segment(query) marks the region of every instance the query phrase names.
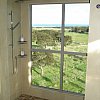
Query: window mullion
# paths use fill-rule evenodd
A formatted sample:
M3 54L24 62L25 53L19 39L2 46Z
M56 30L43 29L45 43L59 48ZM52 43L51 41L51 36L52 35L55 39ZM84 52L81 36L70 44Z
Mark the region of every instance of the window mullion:
M64 58L64 29L65 25L64 27L65 19L65 4L62 4L62 21L61 34L61 59L60 72L60 90L63 90L63 72Z

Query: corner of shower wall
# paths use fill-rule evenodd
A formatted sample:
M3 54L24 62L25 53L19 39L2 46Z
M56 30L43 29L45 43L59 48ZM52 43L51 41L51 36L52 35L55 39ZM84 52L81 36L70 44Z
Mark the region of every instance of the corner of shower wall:
M9 73L10 89L10 100L15 100L15 98L17 98L20 94L21 96L22 90L22 84L21 79L22 81L21 77L22 79L21 74L21 62L19 57L18 56L20 49L20 44L18 43L21 33L21 10L20 3L15 2L15 0L8 0L7 5L7 21L8 19L7 24L7 41L8 45L7 43L8 47L8 61ZM13 32L12 34L11 25L13 22L13 27L19 23L17 27L13 30ZM11 17L11 13L12 11L12 15ZM13 40L12 39L13 37ZM12 43L13 41L13 44ZM13 46L13 49L12 47Z

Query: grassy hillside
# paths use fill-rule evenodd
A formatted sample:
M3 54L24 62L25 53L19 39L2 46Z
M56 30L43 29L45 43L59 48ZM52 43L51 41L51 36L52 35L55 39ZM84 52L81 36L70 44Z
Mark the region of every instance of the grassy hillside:
M60 87L60 57L61 57L60 53L56 54L58 53L34 52L32 54L33 65L32 70L32 84L38 86L42 86L50 88L59 89ZM87 61L86 57L75 55L71 55L65 54L64 57L63 75L63 90L80 93L82 93L84 94L85 89L85 85L86 67L86 59ZM50 30L44 29L34 29L32 35L32 47L36 49L38 48L41 49L48 49L48 48L52 50L60 50L61 48L61 40L60 36L61 34L59 29L55 29ZM83 33L69 32L67 29L64 34L64 40L66 43L64 46L64 50L66 51L83 52L87 52L88 34Z

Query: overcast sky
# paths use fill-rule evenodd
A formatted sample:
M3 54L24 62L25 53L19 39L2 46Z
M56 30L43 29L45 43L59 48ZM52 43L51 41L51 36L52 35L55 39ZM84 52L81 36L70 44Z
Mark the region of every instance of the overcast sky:
M62 14L62 5L60 4L50 4L46 5L33 5L32 8L32 24L61 24ZM88 4L66 4L65 7L65 24L87 24L85 25L89 24L89 19L90 5Z

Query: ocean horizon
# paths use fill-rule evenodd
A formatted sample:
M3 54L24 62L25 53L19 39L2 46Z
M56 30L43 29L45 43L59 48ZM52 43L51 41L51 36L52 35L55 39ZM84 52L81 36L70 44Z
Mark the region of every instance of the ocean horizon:
M32 24L32 27L61 27L61 24ZM86 24L65 24L65 27L73 27L77 26L78 27L83 27L81 26L85 27L88 27L90 25Z

